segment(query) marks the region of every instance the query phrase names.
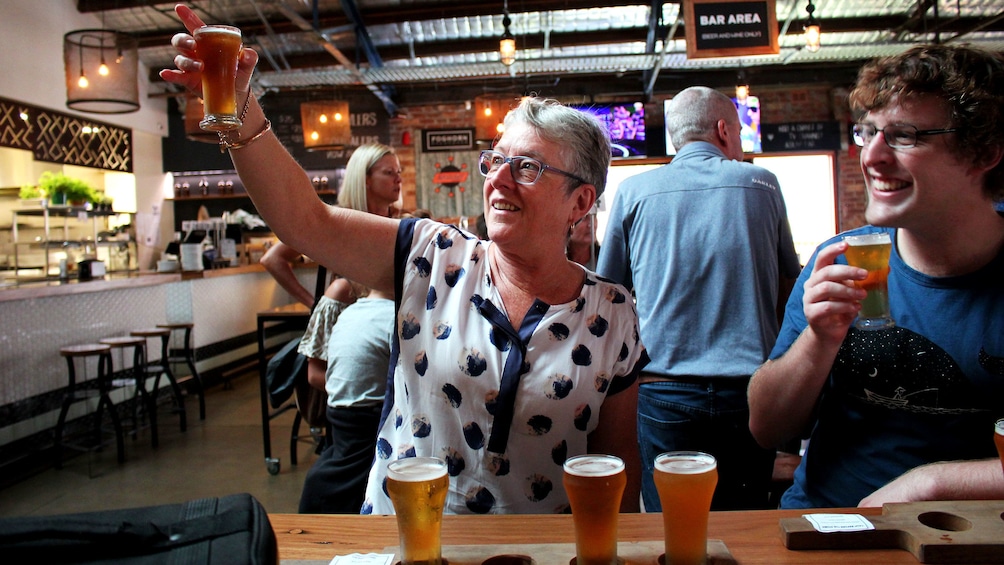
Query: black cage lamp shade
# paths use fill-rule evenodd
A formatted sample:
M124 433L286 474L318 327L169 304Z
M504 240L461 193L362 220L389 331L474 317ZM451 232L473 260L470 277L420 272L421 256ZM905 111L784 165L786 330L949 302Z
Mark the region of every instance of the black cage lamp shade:
M67 107L83 112L102 114L116 114L134 112L140 108L138 81L138 41L128 34L106 29L86 29L73 31L64 34L63 49L67 96Z

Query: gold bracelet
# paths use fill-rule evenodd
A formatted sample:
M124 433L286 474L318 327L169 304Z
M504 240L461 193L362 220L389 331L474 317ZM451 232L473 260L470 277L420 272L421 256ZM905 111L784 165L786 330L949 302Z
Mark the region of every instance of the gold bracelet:
M231 142L227 136L226 139L221 131L220 140L221 152L225 150L231 150L240 149L248 146L257 141L271 131L272 125L270 120L266 119L265 124L261 130L246 140L239 140L235 142Z

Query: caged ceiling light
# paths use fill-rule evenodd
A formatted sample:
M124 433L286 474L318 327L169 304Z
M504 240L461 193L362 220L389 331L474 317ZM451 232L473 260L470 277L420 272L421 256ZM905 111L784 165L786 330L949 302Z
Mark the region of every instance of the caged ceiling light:
M820 27L814 18L815 7L812 0L809 0L806 9L808 17L804 30L804 36L806 43L806 49L811 52L816 52L820 49L821 43L821 31Z
M516 44L515 39L511 32L509 27L512 22L508 13L507 4L507 0L504 4L504 14L503 21L504 31L499 43L499 54L501 63L506 66L510 66L516 61Z
M140 108L138 81L138 41L128 34L106 29L87 29L68 32L64 36L63 51L67 97L67 107L83 112L106 114L114 114L134 112Z

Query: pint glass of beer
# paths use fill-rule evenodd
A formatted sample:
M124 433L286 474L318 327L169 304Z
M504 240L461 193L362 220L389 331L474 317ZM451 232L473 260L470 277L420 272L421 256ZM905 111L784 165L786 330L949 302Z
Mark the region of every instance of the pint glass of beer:
M867 291L867 295L864 299L855 326L860 329L885 329L895 325L890 312L887 285L889 270L889 259L891 252L891 240L888 233L864 234L866 235L846 236L842 239L849 244L845 254L848 264L868 270L868 277L862 281L855 281L856 286Z
M1004 418L1003 418L996 421L995 426L995 433L994 440L1002 465L1002 470L1004 470Z
M707 558L707 528L711 502L718 479L716 459L709 454L701 452L674 451L661 454L655 459L654 480L663 509L665 544L665 565L704 565Z
M403 565L441 565L441 525L445 501L449 486L446 462L436 457L414 457L395 461L389 464L387 471L386 489L395 509L400 541L400 560Z
M235 84L238 61L242 46L241 31L236 27L221 25L207 25L195 30L194 35L196 42L196 56L203 64L202 78L204 111L204 118L199 125L203 130L216 131L226 131L239 128L242 124L238 116L235 91Z
M617 561L617 526L621 500L626 484L625 464L620 458L609 455L586 455L569 458L564 464L563 482L572 511L576 543L576 565L615 565Z

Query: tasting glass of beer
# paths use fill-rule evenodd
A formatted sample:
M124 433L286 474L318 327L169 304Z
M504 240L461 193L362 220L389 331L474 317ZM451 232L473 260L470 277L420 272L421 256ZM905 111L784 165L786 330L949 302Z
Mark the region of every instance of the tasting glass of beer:
M995 431L994 440L1002 465L1002 470L1004 470L1004 418L997 420L995 424Z
M222 25L206 25L195 30L194 35L196 42L196 57L203 63L202 78L204 113L204 118L199 125L203 130L214 131L226 131L239 128L242 124L237 112L235 86L238 58L242 48L241 30L235 27Z
M891 238L887 232L861 235L846 236L842 239L849 244L845 254L848 264L868 270L867 278L862 281L855 281L854 285L867 291L867 296L862 300L861 309L855 323L856 328L867 330L891 328L895 325L890 312L887 284L889 271L889 259L891 252Z
M716 460L712 455L701 452L675 451L661 454L655 459L654 480L662 506L665 542L665 565L704 565L707 560L707 530L710 508L718 477Z
M443 561L441 551L441 527L444 505L449 486L446 462L436 457L413 457L397 460L389 464L387 471L386 489L394 507L398 526L402 565L441 565Z
M588 454L569 458L564 464L563 483L570 503L575 531L576 565L615 565L617 561L617 526L621 500L626 484L625 464L620 458L610 455Z

